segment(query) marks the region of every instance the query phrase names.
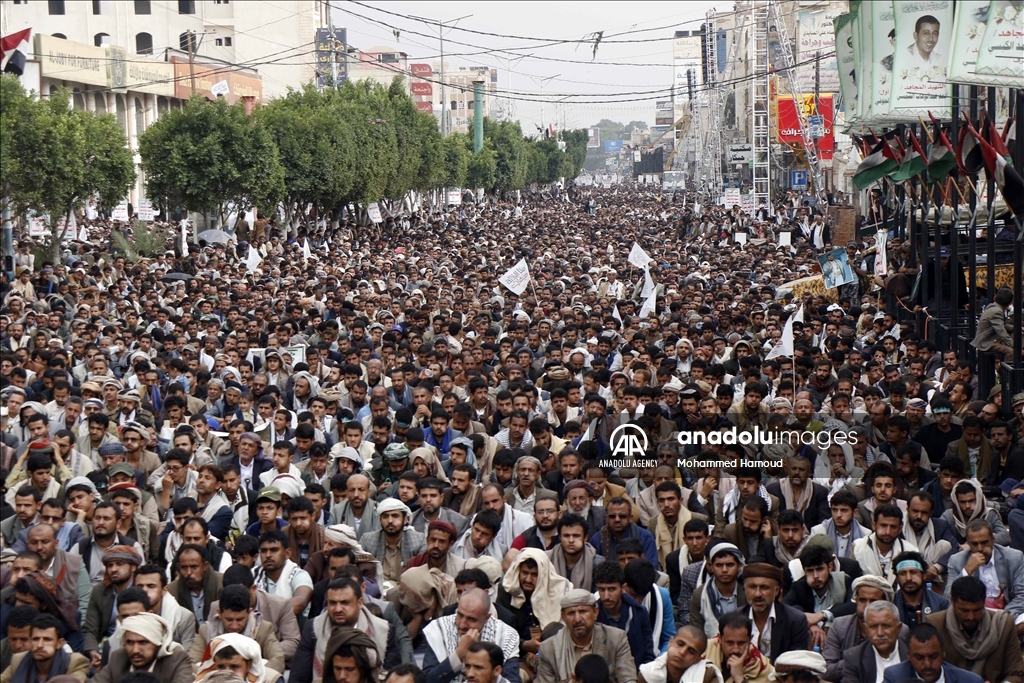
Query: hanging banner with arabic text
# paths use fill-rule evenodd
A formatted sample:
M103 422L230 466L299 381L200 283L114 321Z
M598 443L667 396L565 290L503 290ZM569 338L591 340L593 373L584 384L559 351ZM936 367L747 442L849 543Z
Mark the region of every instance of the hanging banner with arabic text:
M1024 6L1020 0L991 0L985 34L978 55L977 69L978 73L1016 78L1018 88L1024 78Z
M892 89L889 106L890 121L915 122L920 117L927 117L929 112L938 118L951 117L952 88L947 79L948 54L952 46L954 4L952 0L893 0L895 43Z
M854 18L852 14L842 14L834 21L836 58L840 88L841 101L847 124L855 122L857 109L857 92L855 78L856 61L853 46L853 40Z
M1021 78L978 72L977 65L979 54L987 29L987 23L991 0L958 0L956 8L953 32L953 46L950 52L947 74L948 80L954 83L974 85L1019 86Z
M869 34L872 46L871 62L872 86L871 120L886 119L888 114L893 80L894 55L896 48L893 8L891 2L873 1L862 4L862 10L870 11L871 23Z

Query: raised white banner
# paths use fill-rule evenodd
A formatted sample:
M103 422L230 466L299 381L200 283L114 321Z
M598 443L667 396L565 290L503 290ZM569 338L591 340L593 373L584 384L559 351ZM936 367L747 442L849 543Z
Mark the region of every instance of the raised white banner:
M528 265L524 259L520 259L512 268L499 278L499 282L517 295L521 295L527 288L530 280L530 274Z
M643 249L638 243L634 242L628 256L628 262L632 265L640 269L646 269L653 260Z

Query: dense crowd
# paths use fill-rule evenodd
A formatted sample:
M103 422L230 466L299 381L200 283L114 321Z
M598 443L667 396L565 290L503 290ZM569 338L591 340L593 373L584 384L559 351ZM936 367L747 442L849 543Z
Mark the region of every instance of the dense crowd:
M980 396L976 368L885 309L886 291L917 272L894 235L888 244L888 277L877 273L870 240L832 245L833 213L795 194L750 216L737 207L703 206L691 197L625 187L579 188L390 217L377 227L309 216L295 229L267 219L236 221L226 242L182 242L174 225L162 254L133 260L113 248L111 224L100 216L54 260L22 233L13 278L0 281L3 500L0 611L0 682L253 683L538 683L885 682L1024 683L1024 449L1024 393L1003 406L1000 390ZM980 315L976 345L983 353L1010 354L1012 295L1001 289ZM846 249L842 267L823 274L831 289L794 295L786 284L816 273L833 246ZM523 258L531 279L519 295L498 281ZM943 287L923 303L944 303L958 271L942 259Z

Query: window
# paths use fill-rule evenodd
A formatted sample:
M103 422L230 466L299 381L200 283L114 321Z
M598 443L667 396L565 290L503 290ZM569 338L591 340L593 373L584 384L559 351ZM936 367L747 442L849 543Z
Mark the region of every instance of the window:
M230 37L225 37L224 40L224 45L228 47L232 46L232 38Z
M153 42L152 35L148 33L143 32L136 35L136 54L144 54L148 55L153 53Z
M452 100L450 103L450 107L453 111L458 109L458 104L457 100Z
M108 2L105 0L92 0L92 11L93 15L103 15L108 14L109 6Z
M220 38L216 38L215 41L215 46L221 47L222 45L223 47L223 40Z
M191 42L191 48L192 52L197 52L198 48L197 39L194 33L190 32L185 32L179 35L179 46L182 51L189 51Z
M232 47L232 37L226 37L224 38L219 38L215 39L215 46Z
M98 47L102 47L111 43L111 39L109 34L103 33L99 33L94 36L94 45Z
M150 0L134 0L134 9L136 15L151 15L151 5Z
M75 110L84 111L86 108L85 99L80 89L74 88L72 92L73 98L73 107Z
M167 98L163 96L159 96L157 100L157 118L159 118L168 112L169 106Z
M104 94L97 91L94 95L94 103L95 111L102 114L107 112L106 98Z
M195 4L194 0L178 0L178 8L179 14L195 14Z
M65 2L62 0L48 0L48 9L49 15L65 15Z
M116 117L118 122L127 133L127 113L125 99L121 94L117 94L115 102L116 108Z
M134 135L141 135L145 130L145 108L142 102L139 98L135 98L134 102L135 112L135 128Z
M61 33L55 33L51 35L53 37L61 39L67 39L66 35L65 35Z
M27 4L27 0L13 0L13 4L16 5Z
M229 4L229 0L214 0L214 4L221 5L225 5Z

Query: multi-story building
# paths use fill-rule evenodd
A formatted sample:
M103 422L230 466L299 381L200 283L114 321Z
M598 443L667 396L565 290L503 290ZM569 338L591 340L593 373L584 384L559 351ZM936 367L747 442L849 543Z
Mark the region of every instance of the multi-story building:
M169 50L186 59L190 48L200 61L214 60L258 72L262 83L261 98L268 99L286 94L288 88L298 88L314 78L315 29L328 24L327 3L323 0L276 0L272 2L242 2L227 0L47 0L3 0L0 15L0 31L4 36L31 26L34 32L100 48L110 45L121 46L127 54L162 56Z
M409 89L409 71L408 56L405 52L386 46L377 46L364 50L352 50L348 57L348 79L354 81L369 80L388 88L396 77L401 78L407 93Z

